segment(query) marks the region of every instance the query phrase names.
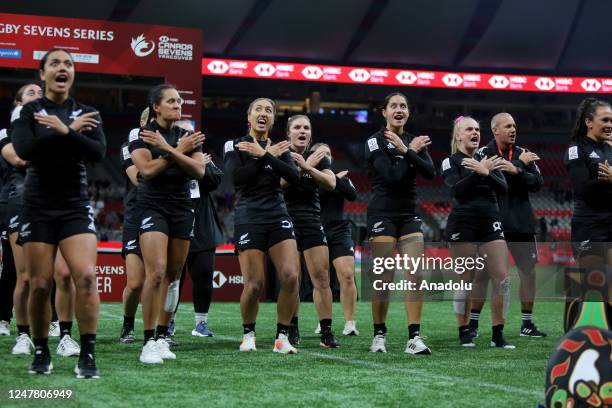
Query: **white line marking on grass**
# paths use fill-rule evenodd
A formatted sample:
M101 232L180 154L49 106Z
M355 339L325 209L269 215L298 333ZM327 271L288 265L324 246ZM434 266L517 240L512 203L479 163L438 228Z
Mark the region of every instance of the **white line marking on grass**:
M392 371L404 374L416 375L417 377L412 377L412 381L416 379L439 383L444 382L453 385L459 384L471 387L473 389L480 387L502 392L507 393L512 393L543 398L543 393L535 390L526 388L478 381L436 373L420 369L408 368L362 360L310 351L302 349L298 349L299 354L345 363L351 365L388 371ZM240 342L243 339L230 336L222 336L214 335L218 339Z

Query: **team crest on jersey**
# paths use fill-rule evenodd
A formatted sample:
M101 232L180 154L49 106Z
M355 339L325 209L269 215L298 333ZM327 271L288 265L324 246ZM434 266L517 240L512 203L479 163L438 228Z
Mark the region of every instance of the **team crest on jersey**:
M367 141L368 147L370 152L372 152L379 149L379 147L376 138L372 138Z
M69 117L71 119L74 121L82 112L82 109L78 109L80 110L73 111Z
M571 146L568 150L568 159L571 160L578 159L578 146Z

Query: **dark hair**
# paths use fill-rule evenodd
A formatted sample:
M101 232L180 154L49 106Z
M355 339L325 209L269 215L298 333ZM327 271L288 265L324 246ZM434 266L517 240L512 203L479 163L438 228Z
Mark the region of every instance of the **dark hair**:
M54 47L54 48L49 49L44 55L40 61L39 68L40 70L44 70L44 67L50 54L57 51L61 51L67 53L69 56L71 61L74 63L74 60L72 54L67 50L63 48L58 47Z
M571 140L575 142L581 138L586 136L587 130L585 121L587 118L592 120L598 107L607 107L612 109L612 107L609 102L590 97L584 99L578 106L575 125L572 133Z
M391 99L395 96L400 96L404 98L408 107L409 111L410 109L410 104L408 98L403 93L397 92L393 92L395 93L388 94L384 99L382 104L379 108L381 112L386 109Z
M154 119L157 115L153 108L154 105L159 105L162 100L164 91L168 89L177 89L175 85L169 84L160 84L155 87L149 92L148 103L149 112L148 113L148 117L146 121L147 123Z
M23 101L23 95L25 91L28 87L33 85L41 87L36 83L31 82L33 83L28 83L20 87L16 93L13 101L13 105L16 106Z

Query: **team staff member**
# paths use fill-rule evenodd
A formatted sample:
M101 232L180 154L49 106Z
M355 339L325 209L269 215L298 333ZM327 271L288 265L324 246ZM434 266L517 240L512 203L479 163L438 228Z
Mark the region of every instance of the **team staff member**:
M442 175L447 186L451 189L452 209L447 222L447 236L452 258L470 258L478 253L484 260L484 267L492 281L493 287L491 306L493 330L491 346L509 349L515 348L503 338L504 317L504 304L508 302L509 288L507 257L507 249L496 194L506 194L507 184L503 175L499 169L503 160L497 156L485 157L477 153L480 141L480 129L478 123L472 117L459 117L454 123L451 147L451 155L442 162ZM458 323L460 344L465 347L474 347L468 324L469 298L465 293L456 293L454 305ZM473 271L466 271L462 276L462 281L471 282Z
M142 291L142 302L144 329L144 344L140 357L141 362L147 364L163 363L163 359L175 359L176 355L170 351L166 339L167 326L158 325L155 339L155 327L158 322L160 307L158 301L161 295L162 286L177 279L186 260L193 223L193 210L189 194L189 179L202 177L204 173L202 150L203 135L199 132L190 134L174 124L181 118L182 99L174 86L163 84L151 89L149 101L149 110L154 119L142 128L139 139L130 142L129 148L133 162L139 173L137 196L137 205L140 211L139 243L145 268L145 279Z
M73 59L67 51L60 49L51 49L43 57L40 63L40 77L44 82L44 97L25 105L20 113L20 117L13 122L13 142L15 151L20 158L29 162L24 188L22 222L19 234L23 247L26 271L30 278L30 290L28 310L36 352L29 373L49 373L52 367L48 344L49 308L48 304L54 269L54 263L58 246L62 252L76 286L76 313L81 335L81 351L75 371L77 378L99 378L99 372L96 366L95 353L96 332L99 309L99 296L96 288L95 269L97 253L96 234L92 210L88 203L85 161L100 161L105 154L106 142L99 115L94 108L79 103L69 96L75 74Z
M538 260L535 233L535 219L529 198L529 194L540 190L543 184L543 178L535 162L540 159L536 154L516 145L517 128L513 117L507 113L498 113L491 119L491 128L494 138L488 145L479 150L480 154L489 157L496 155L502 159L500 169L503 173L508 185L507 193L498 197L505 239L516 263L520 280L519 294L521 299L522 321L520 336L529 337L546 337L545 333L540 331L532 321L536 284L535 266ZM473 337L477 337L478 321L483 306L489 279L484 271L480 271L475 274L470 324Z
M299 261L293 226L287 211L280 185L281 177L290 183L299 183L298 171L289 152L289 142L285 140L273 145L268 136L274 121L276 106L272 100L265 98L256 98L249 106L247 113L249 129L247 136L226 142L224 149L226 172L232 179L236 193L235 216L235 226L236 248L244 281L240 304L244 333L240 351L256 351L255 327L260 295L264 287L265 254L268 253L277 272L281 287L277 303L277 335L273 351L285 354L298 352L289 342L288 335L290 323L295 311L298 286Z
M410 112L407 97L400 93L392 93L385 98L381 110L386 122L385 127L367 139L365 147L365 155L373 180L373 195L369 203L367 213L367 222L373 257L390 257L396 245L401 256L420 257L424 254L424 243L421 218L416 215L416 178L417 173L431 180L435 175L435 168L426 147L432 142L428 136L414 136L404 131ZM420 334L421 315L423 302L421 292L412 291L407 294L405 306L407 314L409 338L404 351L409 354L431 354L431 351L425 344ZM374 336L370 351L375 352L386 352L386 320L389 304L389 294L385 291L377 291L372 302L372 311L374 326ZM405 278L420 284L421 270L408 274ZM386 281L392 281L394 271L387 271L382 278Z
M612 109L610 103L593 98L587 98L578 106L576 123L573 131L570 145L565 154L565 165L574 190L574 209L571 225L572 241L579 268L604 270L612 265L612 197L612 147L609 142L612 138ZM568 292L564 320L564 327L567 332L574 325L579 309L579 299ZM612 321L612 312L609 299L607 313L609 325ZM569 275L569 279L575 278Z
M145 276L144 266L140 249L138 233L140 218L139 210L136 203L138 180L138 170L132 161L129 149L129 142L139 139L140 127L130 130L128 141L121 146L120 157L126 178L126 194L124 198L124 218L122 234L122 255L125 259L127 280L122 296L124 315L119 342L126 344L134 343L134 328L135 316L139 303ZM145 108L141 114L140 121L141 129L149 122L149 108Z
M357 192L351 181L347 176L347 170L335 174L336 182L334 190L320 190L321 213L321 219L329 250L329 258L336 271L340 286L340 299L344 313L345 323L343 331L343 335L351 336L360 334L356 328L355 315L357 292L354 274L355 265L354 248L350 223L343 212L344 200L353 201L357 198ZM331 150L328 145L323 143L316 143L310 150L314 152L321 151L332 162Z
M327 190L335 189L336 179L330 168L331 164L322 152L306 152L312 140L312 126L309 118L304 115L296 115L289 118L287 124L287 137L290 143L291 154L299 169L300 175L299 182L291 184L282 179L281 184L284 188L284 197L289 214L293 222L298 250L301 256L303 255L313 287L313 299L318 316L321 330L320 337L320 346L324 348L335 348L339 346L338 342L332 331L332 305L333 299L330 286L329 271L329 255L327 243L321 222L321 216L319 194L320 187ZM292 322L292 326L297 334L299 295L296 299L296 309ZM299 343L299 335L294 337L290 334L290 341L295 345Z

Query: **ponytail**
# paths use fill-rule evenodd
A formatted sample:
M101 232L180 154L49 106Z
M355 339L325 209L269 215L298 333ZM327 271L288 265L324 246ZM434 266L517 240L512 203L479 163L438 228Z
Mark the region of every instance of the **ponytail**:
M585 137L587 133L586 119L592 120L598 107L605 107L612 108L608 102L591 97L584 99L579 105L577 109L576 121L574 127L571 137L571 142L578 142L580 138Z

